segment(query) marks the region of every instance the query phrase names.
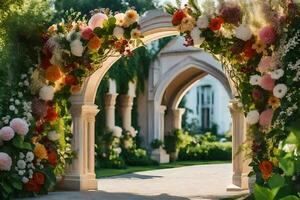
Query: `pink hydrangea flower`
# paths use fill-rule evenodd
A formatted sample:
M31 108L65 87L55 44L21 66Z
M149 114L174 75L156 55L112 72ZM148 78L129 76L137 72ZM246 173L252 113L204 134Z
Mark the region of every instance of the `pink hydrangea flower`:
M89 27L85 28L81 33L81 37L86 40L89 40L93 37L94 33L93 35L93 30Z
M13 138L15 134L14 130L10 127L8 126L6 126L0 129L0 138L4 141L9 141Z
M260 86L264 89L268 91L272 91L275 85L275 83L273 79L272 79L270 74L264 74L266 75L262 76Z
M18 135L23 136L24 136L28 133L29 129L28 125L26 121L20 118L15 118L10 122L10 126Z
M261 59L257 69L259 72L264 73L270 70L273 70L276 66L276 62L274 58L270 56L266 56Z
M272 26L267 26L263 28L262 28L259 33L259 36L262 42L266 44L271 44L275 42L276 40L276 32Z
M3 152L0 152L0 170L3 171L10 171L12 165L12 161L11 157L7 154Z
M272 109L268 109L264 111L260 114L259 124L262 126L267 126L271 124L273 116L273 111Z

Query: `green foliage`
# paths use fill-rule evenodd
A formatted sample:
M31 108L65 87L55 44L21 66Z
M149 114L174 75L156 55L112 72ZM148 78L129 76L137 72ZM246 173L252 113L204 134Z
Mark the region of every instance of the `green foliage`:
M163 142L161 140L157 139L156 139L152 141L151 144L151 148L154 149L158 149L163 146Z
M187 131L186 133L185 131L181 129L176 129L178 130L174 130L171 134L165 136L164 143L165 148L168 153L178 152L181 149L185 147L192 142L192 138Z
M153 160L148 156L146 151L143 149L130 149L132 150L127 150L123 151L123 156L126 164L130 166L149 166L158 165L158 162L157 162Z
M228 143L212 142L205 142L205 143L193 145L189 145L185 148L181 149L179 153L179 160L231 160L232 156L232 147L231 143L227 142Z

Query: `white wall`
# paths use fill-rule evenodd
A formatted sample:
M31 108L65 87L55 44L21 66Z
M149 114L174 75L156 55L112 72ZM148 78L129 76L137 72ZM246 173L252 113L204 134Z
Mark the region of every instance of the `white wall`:
M197 87L205 85L211 85L214 92L214 108L213 106L214 114L212 120L212 122L217 124L218 126L218 134L222 134L229 130L231 126L231 119L230 112L228 106L230 98L228 94L223 86L217 79L210 75L207 75L196 83L193 87L186 95L186 107L194 111L192 112L194 113L189 113L188 116L188 122L191 122L193 118L198 118L196 119L200 120L200 116L197 116Z

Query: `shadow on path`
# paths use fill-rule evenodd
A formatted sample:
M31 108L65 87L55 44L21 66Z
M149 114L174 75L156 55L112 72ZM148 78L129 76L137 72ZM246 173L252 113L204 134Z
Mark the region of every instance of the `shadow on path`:
M149 196L137 194L127 193L110 193L102 191L91 191L87 192L55 192L49 193L49 195L44 196L40 196L36 198L27 198L22 200L35 200L33 199L42 200L93 200L189 200L189 198L179 197L175 196L171 196L167 194L162 194L153 196Z
M148 175L137 174L133 173L135 174L127 174L118 176L114 176L105 178L98 179L98 181L100 180L101 182L101 179L145 179L143 180L150 179L161 178L164 176L160 176Z

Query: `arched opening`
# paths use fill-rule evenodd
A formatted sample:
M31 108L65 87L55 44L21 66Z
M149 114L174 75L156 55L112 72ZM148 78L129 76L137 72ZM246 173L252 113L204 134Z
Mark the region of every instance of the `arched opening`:
M118 54L107 59L100 68L87 79L80 93L71 97L72 106L71 110L73 121L73 135L72 148L78 153L77 157L69 167L66 175L64 179L62 187L66 189L86 190L93 189L97 189L97 182L94 170L94 143L95 145L94 136L95 117L99 110L94 103L97 90L102 79L113 63L119 59ZM152 77L149 78L149 82L148 105L148 119L149 123L148 128L148 142L153 139L162 137L161 120L162 109L161 104L166 87L171 83L174 77L181 73L189 73L194 75L188 78L182 86L175 97L171 98L179 99L187 88L196 80L207 73L217 76L220 81L226 86L226 90L234 92L234 88L230 87L230 82L226 76L218 69L211 66L219 64L211 56L206 63L200 58L189 57L191 59L184 60L168 72L170 77L164 79L159 85L153 84L158 81ZM247 188L247 172L246 165L243 161L244 157L242 153L235 155L238 150L238 146L245 140L245 124L243 114L239 111L238 106L236 101L231 101L231 111L233 118L233 153L234 157L233 162L233 183L235 189L243 189ZM142 31L145 37L144 40L145 44L160 38L178 34L178 31L171 25L171 16L158 10L146 12L140 21ZM176 109L176 100L172 105Z

